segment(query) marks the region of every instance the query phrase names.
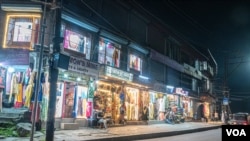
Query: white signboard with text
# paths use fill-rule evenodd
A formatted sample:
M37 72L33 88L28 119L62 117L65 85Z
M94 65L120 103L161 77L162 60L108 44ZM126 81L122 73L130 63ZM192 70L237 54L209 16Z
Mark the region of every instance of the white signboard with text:
M76 72L97 78L98 76L99 64L92 62L82 58L70 56L69 64L68 69L70 71Z

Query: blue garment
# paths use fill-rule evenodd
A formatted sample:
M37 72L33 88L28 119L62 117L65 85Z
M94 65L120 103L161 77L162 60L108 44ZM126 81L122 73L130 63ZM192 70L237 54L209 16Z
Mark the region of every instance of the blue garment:
M42 72L40 78L40 84L39 88L40 86L37 98L38 102L42 102L43 91L42 90L42 83L45 83L45 77L44 72ZM31 101L34 102L35 100L36 85L36 79L34 79L34 85L32 94Z

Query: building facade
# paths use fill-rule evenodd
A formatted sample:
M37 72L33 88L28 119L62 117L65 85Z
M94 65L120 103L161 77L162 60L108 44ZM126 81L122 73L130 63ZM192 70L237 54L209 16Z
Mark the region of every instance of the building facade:
M140 121L144 105L149 108L149 120L164 120L164 115L169 108L178 113L186 113L189 118L194 118L211 117L212 113L216 112L215 105L215 98L212 87L212 79L215 77L217 68L216 62L208 49L206 52L198 50L191 44L177 34L171 29L130 2L120 1L101 1L95 0L90 2L82 1L81 2L64 0L61 7L61 36L63 39L61 46L60 52L66 59L63 67L59 67L57 94L56 113L55 117L59 122L67 122L86 121L90 118L93 118L93 113L97 110L103 110L117 122L119 119L119 107L124 103L126 106L126 116L128 121ZM41 42L43 42L45 49L43 57L42 68L40 95L38 96L41 107L40 119L46 122L46 117L49 91L48 70L49 55L52 51L51 44L52 44L55 19L55 11L50 6L44 11L44 5L23 0L27 4L21 4L16 1L3 1L1 5L1 21L0 26L4 32L0 36L1 45L0 62L4 69L15 68L14 72L9 71L4 75L5 83L3 87L3 99L13 100L14 106L19 107L25 106L32 109L32 105L35 89L35 81L40 55L37 51L41 46ZM46 25L45 32L42 32L44 19L46 19ZM16 54L20 55L20 59L15 60ZM86 122L83 122L82 126L86 126ZM14 91L17 86L18 90Z

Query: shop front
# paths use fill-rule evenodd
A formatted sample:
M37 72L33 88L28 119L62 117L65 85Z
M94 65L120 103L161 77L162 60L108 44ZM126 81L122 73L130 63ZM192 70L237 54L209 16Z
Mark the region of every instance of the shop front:
M120 112L120 108L124 103L126 108L125 114L125 118L129 121L136 121L140 120L140 117L143 106L147 106L148 93L147 92L147 87L144 86L136 83L133 83L133 74L105 65L106 66L102 66L100 72L100 76L97 85L97 90L94 97L94 109L97 110L104 110L106 114L110 114L117 124L118 120L119 121Z
M200 98L201 102L202 101L204 102L202 103L204 108L203 109L204 116L208 118L209 119L214 118L215 113L219 112L217 111L216 110L216 102L214 97L207 95L202 95Z
M187 116L188 114L189 116L192 109L191 105L192 105L190 98L188 96L188 91L186 91L182 88L178 87L176 87L174 91L173 100L175 104L172 104L171 108L176 114L177 115L183 116L181 115L185 114Z
M90 78L89 76L83 75L75 72L67 71L60 70L59 73L58 77L58 81L56 107L56 118L86 118L86 110L87 100L88 82Z
M166 89L166 85L159 83L155 82L152 88L149 92L150 99L149 102L149 119L152 120L164 120L164 116L166 107L166 95L167 97Z
M58 57L62 59L60 60L66 59L58 62L59 69L57 86L56 99L56 106L55 117L58 121L62 123L69 122L79 122L80 126L87 126L84 122L87 118L91 116L92 112L93 102L93 97L95 88L93 87L93 83L97 80L99 71L99 64L95 63L79 57L69 56L62 54Z
M2 70L1 75L6 75L0 80L3 84L2 95L3 106L8 108L12 107L19 108L24 106L24 103L26 99L25 92L31 77L33 76L31 75L36 73L33 69L33 64L29 64L29 51L27 50L22 51L14 49L7 49L5 50L0 50L0 56L1 72Z
M155 82L152 88L149 92L150 99L149 102L149 119L152 120L158 120L163 121L165 118L165 116L164 116L167 111L168 108L170 107L174 107L176 103L176 97L175 99L174 95L171 95L173 92L174 87L172 86L165 85L157 82Z

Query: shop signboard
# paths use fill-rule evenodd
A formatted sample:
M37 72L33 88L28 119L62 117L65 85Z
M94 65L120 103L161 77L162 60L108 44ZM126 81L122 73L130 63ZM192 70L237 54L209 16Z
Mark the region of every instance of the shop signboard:
M223 98L223 105L228 105L229 101L228 98Z
M90 76L94 78L97 78L98 76L99 64L92 62L82 58L70 56L68 70L75 72L76 72Z
M126 81L128 81L132 82L133 78L133 74L131 73L126 72L109 66L106 66L105 73L108 77L109 76L119 79Z
M76 80L78 84L83 85L87 85L89 80L89 76L83 75L81 75L78 73L68 71L64 71L60 70L59 69L58 80L61 81L76 82Z
M0 63L4 65L28 65L29 63L29 50L12 49L0 49Z
M188 96L188 91L185 91L181 88L176 88L175 91L175 93L183 96Z

